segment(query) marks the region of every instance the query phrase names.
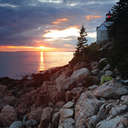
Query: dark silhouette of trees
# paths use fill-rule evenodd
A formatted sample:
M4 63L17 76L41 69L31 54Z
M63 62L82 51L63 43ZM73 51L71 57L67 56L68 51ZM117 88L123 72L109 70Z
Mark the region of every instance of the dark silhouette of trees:
M128 20L128 0L119 0L121 1L117 2L117 4L113 6L111 10L112 10L112 18L114 22L114 23L125 22L123 21Z
M84 65L86 62L86 67L90 68L90 63L93 61L97 61L99 58L100 54L98 50L99 49L99 45L95 43L93 43L90 45L87 44L87 40L86 36L87 38L87 33L85 28L84 27L83 25L80 30L80 36L78 37L78 41L76 47L76 48L73 59L69 62L71 66L75 65L76 64L80 64L78 63L84 62Z
M117 4L113 6L111 10L112 14L112 19L113 23L111 27L110 35L112 36L112 41L113 47L112 51L110 55L112 64L117 67L122 74L122 75L127 76L128 76L128 0L120 0L120 1L116 3Z
M126 33L128 33L128 23L127 25L128 21L128 0L119 0L121 1L117 2L117 4L113 6L111 10L112 10L112 19L113 23L112 28L112 34L114 38L115 39L122 40L126 41L124 40L128 39L128 37Z
M84 27L83 25L80 31L80 37L78 37L78 42L76 48L76 50L74 55L77 56L83 55L86 47L87 47L87 41L86 36L87 38L87 33Z

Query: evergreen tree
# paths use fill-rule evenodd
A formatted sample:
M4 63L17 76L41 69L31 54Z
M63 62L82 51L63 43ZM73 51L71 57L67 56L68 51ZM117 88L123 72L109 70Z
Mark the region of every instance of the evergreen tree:
M123 22L124 20L128 20L128 0L119 0L121 1L117 2L117 4L113 6L112 10L111 8L112 12L112 18L115 24L116 23Z
M127 44L128 40L128 0L118 0L120 1L116 3L111 10L112 10L112 18L113 24L112 24L110 33L113 39L113 47L110 57L112 58L110 58L113 65L114 66L116 66L122 74L123 75L128 77L128 42Z
M85 54L84 53L84 51L87 45L87 38L86 40L87 32L85 30L84 26L83 25L80 31L80 37L78 37L78 44L77 42L76 50L74 55L77 56Z
M121 45L121 47L123 42L123 45L127 45L128 47L128 44L124 43L128 40L128 35L127 37L128 33L128 0L119 0L121 1L117 2L117 4L113 6L112 10L111 8L112 12L112 19L113 23L111 27L112 29L111 33L110 33L113 37L113 38L116 42L118 41Z

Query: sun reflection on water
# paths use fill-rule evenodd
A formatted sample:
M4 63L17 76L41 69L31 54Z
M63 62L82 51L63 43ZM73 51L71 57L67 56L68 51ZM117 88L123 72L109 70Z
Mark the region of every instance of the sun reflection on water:
M42 50L40 53L40 62L39 71L45 70L44 61L44 52Z
M48 52L42 51L38 54L40 54L39 63L38 71L42 71L52 68L65 65L69 63L68 62L72 59L73 55L73 52Z

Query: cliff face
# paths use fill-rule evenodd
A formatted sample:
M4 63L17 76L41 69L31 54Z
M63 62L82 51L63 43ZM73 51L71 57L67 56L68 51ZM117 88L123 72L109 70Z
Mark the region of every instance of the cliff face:
M32 127L39 128L102 128L124 128L128 127L128 88L127 81L122 80L119 73L117 69L113 69L106 58L100 58L100 60L87 62L85 61L80 61L74 64L69 64L63 67L50 69L46 71L42 72L38 74L33 74L32 76L24 77L24 79L18 81L14 80L7 79L1 79L0 82L0 127L4 128L10 126L10 128Z

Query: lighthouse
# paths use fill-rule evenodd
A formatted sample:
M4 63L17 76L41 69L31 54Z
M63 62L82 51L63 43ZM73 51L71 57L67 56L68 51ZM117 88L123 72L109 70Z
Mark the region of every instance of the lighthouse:
M109 36L110 26L113 24L112 19L112 15L110 11L106 14L106 19L101 25L97 27L96 32L97 30L97 41L95 42L100 43L102 43L106 41L110 41L111 39L110 34Z

